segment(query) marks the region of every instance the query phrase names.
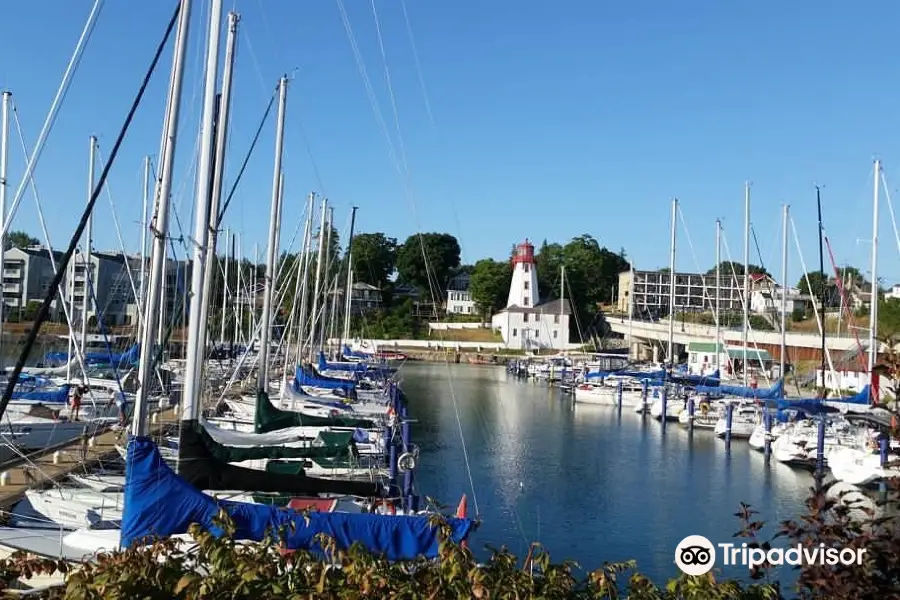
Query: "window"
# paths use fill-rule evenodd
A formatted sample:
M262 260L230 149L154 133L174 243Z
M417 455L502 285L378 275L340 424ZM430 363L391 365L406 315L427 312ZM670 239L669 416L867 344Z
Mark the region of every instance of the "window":
M528 313L524 313L523 316L523 322L527 323L528 321L529 314Z
M528 305L529 307L530 301L529 299L526 295L523 300L523 305L527 307Z
M534 332L534 336L535 338L539 338L540 336L540 331L539 329L535 329Z
M529 289L529 283L531 283L527 280L525 280L524 283L524 289L527 290Z
M554 324L559 324L560 322L560 317L557 313L557 315L554 315Z
M691 353L690 357L690 361L693 365L694 364L697 362L697 355L693 353Z
M558 337L558 330L553 330L553 337L556 338Z
M517 329L515 328L513 328L512 333L512 337L516 337L517 335Z
M540 320L540 316L542 316L538 313L539 314L534 314L534 318L535 322L539 322Z
M525 273L529 273L530 271L530 264L528 263L523 263L524 265L524 269Z

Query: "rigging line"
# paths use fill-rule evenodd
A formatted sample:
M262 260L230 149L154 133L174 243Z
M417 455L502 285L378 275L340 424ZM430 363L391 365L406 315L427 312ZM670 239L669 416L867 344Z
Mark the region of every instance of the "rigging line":
M409 19L405 0L400 0L400 3L411 48L418 80L426 109L432 127L436 129L436 126L427 89L425 84L417 47Z
M793 217L791 216L789 219L803 274L807 287L810 292L814 289L810 282L809 275L803 255ZM838 385L838 379L834 367L829 349L826 344L825 349L825 356L828 363L831 374L835 392L839 392ZM826 324L823 314L821 317L814 297L812 304L814 314L821 334ZM822 375L823 383L822 388L825 388L825 374L823 371Z
M29 180L36 167L44 148L46 141L55 122L62 103L67 95L72 78L80 63L85 48L90 39L104 0L95 0L87 21L80 36L73 54L67 66L60 84L40 132L35 146L27 163L23 178L17 189L7 216L0 215L0 220L5 218L0 229L0 237L5 236L8 232Z
M104 186L109 203L113 219L115 232L123 254L125 271L130 285L133 298L137 299L139 296L135 282L133 277L128 253L125 247L117 214L109 185ZM104 161L102 152L98 142L95 147L99 159L102 165ZM143 320L141 303L136 301L139 323Z
M409 174L408 162L406 149L401 130L396 100L396 96L394 92L384 45L380 22L376 8L375 0L371 0L371 5L373 18L375 25L377 39L383 64L385 81L392 109L402 165L405 173Z
M175 26L181 6L179 2L175 9L139 89L116 140L107 163L102 170L100 177L92 192L91 197L84 210L79 223L60 262L60 267L50 284L37 316L24 342L22 350L14 368L8 379L7 385L0 402L0 417L2 417L11 398L18 379L25 365L31 350L35 343L41 326L49 316L51 302L57 294L65 271L73 255L113 164L135 115L169 38ZM26 179L31 174L26 172Z
M247 153L244 158L236 178L222 207L218 214L216 224L216 229L220 228L225 213L233 198L239 184L243 176L252 154L257 144L264 126L271 111L275 99L277 95L278 89L276 88L271 97L261 120L259 124Z
M900 251L900 231L898 231L898 227L893 208L888 185L883 170L881 171L881 180L886 198L892 225L896 242L898 246L898 251ZM877 281L872 283L877 285Z
M39 194L32 173L28 178L36 204L40 226L46 242L48 257L55 276L58 271L58 267L43 212ZM12 112L22 150L25 157L29 156L15 101L12 101ZM65 294L59 294L59 301L66 319L66 323L70 336L74 330L73 320ZM84 357L78 344L73 344L77 363L86 382L88 378ZM93 394L91 390L91 399L94 400ZM71 356L66 358L71 361Z
M725 253L732 272L733 281L739 281L735 267L735 262L731 260L730 249L724 231L721 236L721 240L724 247ZM756 358L757 362L761 363L760 356L760 349L754 335L755 331L752 326L748 317L747 324L747 336L748 342L752 343L753 347L756 352ZM749 302L749 298L745 298L743 292L739 293L742 310L746 308ZM765 380L767 384L772 384L766 369L762 369ZM745 349L748 360L753 354L749 349ZM742 365L743 369L747 370L747 365Z

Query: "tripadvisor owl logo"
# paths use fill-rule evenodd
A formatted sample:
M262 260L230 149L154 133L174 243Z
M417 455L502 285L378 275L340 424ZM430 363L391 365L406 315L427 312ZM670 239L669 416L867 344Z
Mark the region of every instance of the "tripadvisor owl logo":
M715 547L705 536L691 535L683 539L675 549L675 562L681 571L689 575L696 576L702 575L710 571L715 564Z
M822 543L810 546L799 544L786 548L768 548L751 547L747 544L721 543L715 545L706 538L699 535L690 535L682 540L675 549L675 563L685 574L695 576L706 574L716 565L716 547L720 548L722 553L722 566L742 565L751 569L767 564L774 566L789 565L793 566L808 565L832 566L840 564L845 566L860 565L865 561L866 548L831 548Z

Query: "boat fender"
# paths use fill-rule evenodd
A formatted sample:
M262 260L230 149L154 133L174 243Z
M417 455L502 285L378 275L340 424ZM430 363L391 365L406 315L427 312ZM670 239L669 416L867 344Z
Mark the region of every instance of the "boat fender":
M700 406L701 413L705 416L708 412L710 406L706 403L701 403Z
M403 473L415 470L416 464L416 459L412 452L406 452L401 455L398 459L397 467L399 471Z

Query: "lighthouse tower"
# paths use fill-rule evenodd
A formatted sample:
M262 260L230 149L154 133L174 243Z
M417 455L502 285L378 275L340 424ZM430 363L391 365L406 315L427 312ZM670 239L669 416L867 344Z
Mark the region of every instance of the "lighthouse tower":
M532 307L539 303L537 273L534 258L534 247L526 238L525 242L517 245L512 261L513 265L513 274L508 297L507 306Z

